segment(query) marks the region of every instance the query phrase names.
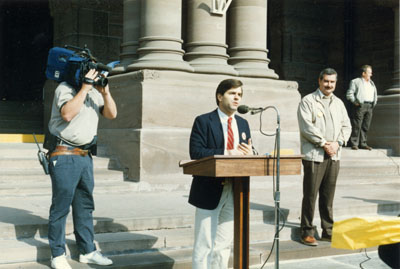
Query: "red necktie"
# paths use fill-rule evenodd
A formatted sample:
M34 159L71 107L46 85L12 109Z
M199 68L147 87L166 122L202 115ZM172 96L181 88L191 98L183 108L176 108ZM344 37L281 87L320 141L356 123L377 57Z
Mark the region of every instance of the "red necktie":
M227 150L233 150L234 148L234 137L231 124L232 122L232 117L229 117L228 120L228 133L227 146Z

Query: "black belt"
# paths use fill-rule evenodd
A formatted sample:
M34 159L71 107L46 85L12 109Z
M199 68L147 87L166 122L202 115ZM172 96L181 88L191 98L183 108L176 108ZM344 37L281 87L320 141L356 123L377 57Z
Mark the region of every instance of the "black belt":
M375 102L364 102L364 104L373 104Z

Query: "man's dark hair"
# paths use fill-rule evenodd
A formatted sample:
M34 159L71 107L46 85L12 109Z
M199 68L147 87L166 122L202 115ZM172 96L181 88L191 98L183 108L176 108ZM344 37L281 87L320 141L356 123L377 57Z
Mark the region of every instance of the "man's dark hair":
M242 86L243 84L240 80L234 79L227 79L220 82L216 90L216 95L215 93L216 101L217 105L219 105L218 94L223 95L224 95L226 91L230 90L232 88L237 88ZM243 88L242 90L242 95L243 93Z
M338 77L338 75L336 71L332 68L327 68L323 69L320 73L319 78L319 80L322 80L325 75L336 75L336 80Z
M372 67L369 65L363 65L363 67L362 65L360 69L362 73L367 72L367 70L369 67L372 71Z

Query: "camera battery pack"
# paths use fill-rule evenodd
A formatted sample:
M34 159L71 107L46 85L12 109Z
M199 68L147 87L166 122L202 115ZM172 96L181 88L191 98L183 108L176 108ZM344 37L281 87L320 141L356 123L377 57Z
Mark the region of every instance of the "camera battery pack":
M58 47L54 47L49 50L49 52L46 69L46 77L51 80L58 81L56 82L61 82L65 80L65 75L68 64L69 59L75 54L74 51L64 48Z

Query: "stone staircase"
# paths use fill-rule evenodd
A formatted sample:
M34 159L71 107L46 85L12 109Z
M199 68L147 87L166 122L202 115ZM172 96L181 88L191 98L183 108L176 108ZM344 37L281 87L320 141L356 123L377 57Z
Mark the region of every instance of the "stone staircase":
M123 181L123 172L118 170L118 162L112 158L94 157L95 175L95 190L94 195L96 206L94 217L96 244L103 253L113 259L114 265L106 268L191 268L190 264L193 239L194 208L186 203L191 180L189 176L175 175L163 182L151 183L137 183ZM0 143L0 242L0 268L48 268L50 255L47 238L47 224L48 212L51 200L51 184L50 177L44 174L36 158L37 149L35 144L23 143ZM335 216L337 220L356 216L379 215L396 215L400 213L400 158L388 156L388 150L356 151L345 149L335 198ZM323 242L316 248L310 248L299 243L299 220L301 208L302 176L280 176L281 198L281 210L285 218L285 226L280 233L280 260L306 258L329 255L352 253L346 250L332 249L329 243ZM269 254L275 233L274 218L274 206L271 177L254 177L251 181L251 193L250 260L251 268L259 268ZM101 268L78 263L78 255L73 234L72 220L70 215L67 221L67 253L71 259L70 263L73 268ZM271 268L275 258L273 253L266 268ZM100 156L106 155L105 149L100 149ZM318 212L314 225L319 226Z
M36 133L43 133L43 105L41 101L8 101L0 100L0 133L21 133L25 134Z

